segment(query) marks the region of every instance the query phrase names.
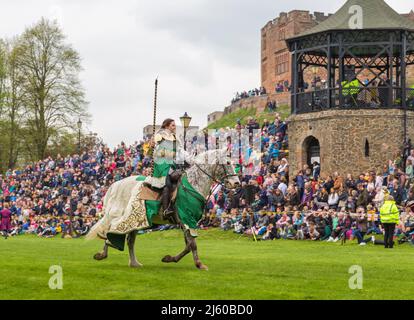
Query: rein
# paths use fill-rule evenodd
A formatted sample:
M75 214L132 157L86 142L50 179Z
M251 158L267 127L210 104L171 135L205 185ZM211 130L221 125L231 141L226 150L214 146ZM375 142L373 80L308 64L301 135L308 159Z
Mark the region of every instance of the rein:
M202 173L203 173L207 176L213 181L219 184L220 185L224 185L227 178L237 176L237 174L228 174L226 168L226 167L223 163L222 166L226 175L220 180L219 180L215 178L207 172L200 167L196 162L195 165Z
M228 174L226 168L224 164L222 164L222 166L226 175L220 180L217 179L204 170L196 163L195 162L195 166L204 174L217 184L214 188L210 188L210 192L208 196L205 200L204 209L205 212L207 208L208 201L212 195L216 190L219 186L225 186L225 180L230 177L237 176L237 174ZM195 194L197 192L188 189L185 186L182 182L182 178L180 178L180 180L178 184L177 183L177 188L181 185L186 192Z

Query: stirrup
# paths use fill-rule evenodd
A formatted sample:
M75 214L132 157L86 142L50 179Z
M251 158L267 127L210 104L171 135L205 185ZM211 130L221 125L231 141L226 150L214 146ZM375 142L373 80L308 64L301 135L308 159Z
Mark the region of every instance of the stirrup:
M163 219L168 220L172 219L173 218L174 218L175 213L174 209L173 211L170 207L168 208L162 212L162 215Z

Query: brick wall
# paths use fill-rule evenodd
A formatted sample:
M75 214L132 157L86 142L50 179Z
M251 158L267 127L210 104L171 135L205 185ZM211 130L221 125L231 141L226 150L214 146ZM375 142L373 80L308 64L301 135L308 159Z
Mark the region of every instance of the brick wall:
M268 22L261 30L261 83L268 93L267 98L259 97L255 97L240 101L225 108L225 114L233 112L242 108L256 107L260 111L264 109L268 101L276 100L279 105L290 104L290 93L286 91L282 93L275 93L275 88L278 83L288 81L289 85L291 81L291 56L286 44L285 39L295 36L327 19L330 16L320 12L314 12L312 15L309 11L295 10L288 13L282 12L278 17L273 20ZM304 80L310 84L315 76L319 76L322 79L326 79L326 69L322 68L308 68L305 73ZM408 67L408 85L414 85L414 66ZM414 10L409 13L402 15L414 21ZM370 79L371 76L369 72L362 74ZM219 114L218 118L222 117Z
M266 89L268 93L274 93L276 85L280 82L286 81L291 82L291 56L286 44L285 39L295 36L313 27L324 20L329 16L323 13L317 12L312 14L308 11L295 10L288 13L282 12L279 17L267 23L261 30L261 74L262 84ZM317 68L313 70L309 68L305 71L304 80L310 84L315 75L321 77L321 79L326 79L326 69L322 68ZM410 84L414 84L414 66L408 67L408 79ZM414 10L409 13L402 15L414 21Z
M269 22L262 28L261 33L262 40L261 47L261 74L262 84L266 89L268 93L275 93L276 83L288 81L290 86L291 78L291 56L286 43L285 39L292 37L303 32L325 20L328 16L323 13L316 12L312 14L308 11L295 10L288 13L281 12L279 17ZM306 82L311 82L314 76L313 72L310 69L305 76ZM318 72L323 73L323 69L319 68Z

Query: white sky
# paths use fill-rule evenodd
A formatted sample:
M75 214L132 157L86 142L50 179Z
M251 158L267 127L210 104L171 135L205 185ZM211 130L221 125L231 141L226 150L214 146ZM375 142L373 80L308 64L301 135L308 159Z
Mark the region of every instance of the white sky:
M0 14L1 28L0 37L11 37L22 32L42 17L57 18L69 42L80 53L84 70L81 77L90 104L89 109L93 119L87 128L97 133L113 147L121 141L132 143L142 137L142 130L144 126L152 123L154 80L159 75L158 122L169 116L179 121L179 117L187 111L193 118L192 125L205 126L207 114L226 107L236 91L247 90L260 86L260 29L281 12L296 9L334 13L343 4L344 0L323 1L319 0L310 1L300 0L283 1L271 0L78 0L2 0ZM399 0L386 0L399 13L408 13L414 6L413 1Z

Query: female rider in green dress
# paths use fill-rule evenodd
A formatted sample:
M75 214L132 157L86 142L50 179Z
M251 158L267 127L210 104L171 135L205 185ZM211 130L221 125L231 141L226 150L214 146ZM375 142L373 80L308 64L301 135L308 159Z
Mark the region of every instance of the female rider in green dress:
M145 183L153 188L161 190L162 188L162 202L164 218L169 218L174 214L174 210L170 207L171 199L171 194L173 190L173 184L177 182L179 178L175 172L177 168L175 162L177 151L180 147L179 142L176 137L176 127L174 119L166 119L163 123L160 130L155 135L153 141L155 148L153 156L154 162L154 168L152 177L147 177Z

